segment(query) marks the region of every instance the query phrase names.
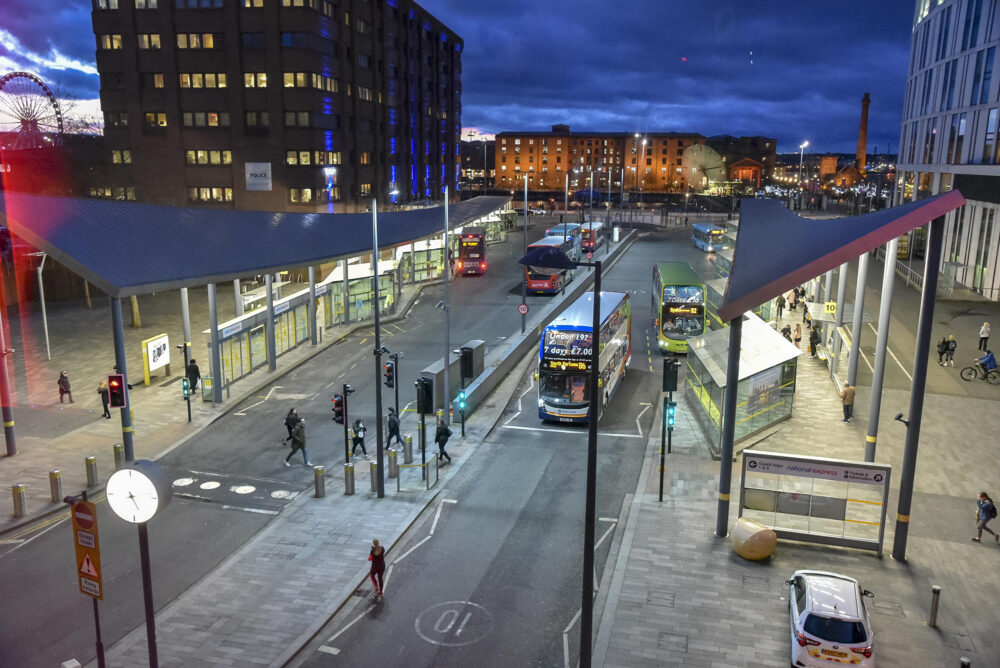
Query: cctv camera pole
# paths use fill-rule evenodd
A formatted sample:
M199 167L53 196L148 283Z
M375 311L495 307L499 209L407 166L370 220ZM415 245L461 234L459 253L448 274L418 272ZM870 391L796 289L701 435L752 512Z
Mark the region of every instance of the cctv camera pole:
M446 267L444 273L444 302L443 306L445 326L444 331L443 383L443 393L444 423L450 426L450 409L451 403L450 390L450 292L449 267ZM446 186L444 202L444 241L446 252L449 247L449 205L450 187Z
M115 353L115 366L117 373L122 374L125 382L123 392L126 398L125 406L120 409L123 443L125 458L128 463L134 461L133 434L130 405L128 399L128 377L126 367L126 357L120 297L112 297L113 336Z
M865 462L874 462L875 460L884 373L890 322L890 306L893 294L895 261L898 245L898 239L894 238L887 244L884 266L875 357L865 451Z
M910 396L909 423L907 427L901 476L892 557L898 561L905 561L909 522L926 380L928 356L931 342L931 333L945 220L943 215L931 221L927 241L923 282ZM894 258L887 255L886 264L894 263Z
M375 378L375 398L377 462L377 498L384 498L384 477L382 415L383 414L380 376L382 369L381 355L380 316L380 298L378 264L378 252L377 205L376 198L372 197L372 221L373 249L372 262L374 286L374 336Z

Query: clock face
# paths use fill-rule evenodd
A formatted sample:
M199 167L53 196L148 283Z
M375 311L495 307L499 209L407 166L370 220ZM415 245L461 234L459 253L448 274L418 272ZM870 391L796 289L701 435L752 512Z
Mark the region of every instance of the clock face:
M153 517L159 505L159 495L153 481L141 471L125 468L114 473L108 480L106 487L106 498L111 509L121 518L133 523L144 523Z

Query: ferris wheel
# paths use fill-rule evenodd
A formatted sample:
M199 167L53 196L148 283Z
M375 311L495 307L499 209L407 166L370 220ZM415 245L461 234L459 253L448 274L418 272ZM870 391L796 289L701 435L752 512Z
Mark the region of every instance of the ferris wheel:
M63 118L57 99L45 83L36 75L25 72L11 72L0 77L0 143L6 150L22 150L61 144L63 129Z

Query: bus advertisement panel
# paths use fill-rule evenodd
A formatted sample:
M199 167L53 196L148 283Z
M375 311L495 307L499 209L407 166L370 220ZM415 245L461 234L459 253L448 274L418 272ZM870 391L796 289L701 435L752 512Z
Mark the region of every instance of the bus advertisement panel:
M580 225L577 223L561 223L546 229L545 236L567 237L578 236L580 235Z
M539 418L547 421L570 422L588 422L590 415L590 377L593 340L593 292L588 292L583 295L543 330L539 349L538 386ZM597 416L599 420L612 396L620 386L631 355L631 305L628 293L601 292L600 331L599 384Z
M571 270L560 270L554 273L544 268L528 266L525 270L526 289L535 293L556 294L562 290L565 284L572 280L573 274ZM555 247L559 249L575 262L580 261L580 242L579 237L570 237L565 240L560 236L549 236L529 245L528 249L543 247Z
M726 248L725 229L706 223L697 223L692 226L692 241L693 245L702 250L708 252L714 252Z
M485 228L469 226L464 228L459 236L458 243L458 260L456 266L456 272L466 275L473 274L484 274L487 268L486 254L487 246Z
M604 224L601 222L587 222L580 225L581 239L581 247L584 252L594 252L604 239Z
M657 331L658 348L662 351L684 353L688 352L688 339L703 334L706 326L705 291L704 284L688 264L680 262L667 262L654 265L652 296L652 314Z

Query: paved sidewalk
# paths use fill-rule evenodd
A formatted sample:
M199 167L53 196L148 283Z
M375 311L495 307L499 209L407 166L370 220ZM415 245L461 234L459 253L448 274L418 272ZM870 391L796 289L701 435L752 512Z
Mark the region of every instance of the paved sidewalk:
M710 461L704 438L687 411L680 411L672 455L667 458L664 502L657 503L659 434L654 434L626 523L625 534L598 631L594 665L627 668L662 666L788 666L790 641L785 580L798 568L818 568L851 574L877 594L872 609L879 666L959 666L959 657L968 657L974 666L1000 666L1000 640L996 632L996 603L1000 598L1000 546L971 542L975 494L982 489L997 489L1000 473L994 438L1000 419L996 401L941 395L927 395L905 564L890 558L905 430L891 416L908 408L909 392L889 390L884 395L877 461L891 464L894 471L883 560L868 552L781 541L770 560L749 563L736 555L726 540L715 537L719 462ZM823 362L800 357L794 416L753 448L863 460L870 389L859 387L853 424L843 424L839 398ZM933 584L943 588L937 630L926 626ZM730 525L736 520L741 460L734 461Z

